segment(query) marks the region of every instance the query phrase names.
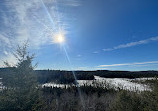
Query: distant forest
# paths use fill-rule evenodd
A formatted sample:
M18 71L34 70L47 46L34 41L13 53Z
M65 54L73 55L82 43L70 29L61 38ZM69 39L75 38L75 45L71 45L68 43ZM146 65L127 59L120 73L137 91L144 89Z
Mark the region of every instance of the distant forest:
M18 47L17 52L14 54L18 61L15 65L11 67L8 62L4 62L8 68L0 68L0 84L1 85L0 90L0 111L157 111L158 107L158 80L156 79L143 81L142 85L146 85L150 86L152 91L138 91L140 90L133 91L122 89L117 86L117 90L113 87L111 87L107 82L97 84L93 87L85 84L85 85L78 87L78 85L69 85L72 87L66 87L62 88L58 87L42 87L43 83L51 82L62 83L74 83L74 74L78 80L95 80L94 75L98 76L112 78L130 78L149 77L153 77L158 76L158 71L139 71L135 72L125 71L110 71L106 70L90 71L73 71L75 72L70 71L50 70L34 70L36 65L32 65L33 60L34 56L26 51L27 48L25 44L23 47Z
M98 70L96 71L74 71L74 73L77 79L80 80L94 80L94 75L107 78L129 78L131 79L135 78L148 77L157 77L158 75L158 71L118 71L102 70ZM74 76L72 72L73 71L67 71L55 70L51 70L47 69L49 70L36 70L35 69L34 74L36 74L38 82L42 84L42 83L53 82L64 84L74 83ZM2 77L9 73L10 68L0 68L0 78L4 78Z

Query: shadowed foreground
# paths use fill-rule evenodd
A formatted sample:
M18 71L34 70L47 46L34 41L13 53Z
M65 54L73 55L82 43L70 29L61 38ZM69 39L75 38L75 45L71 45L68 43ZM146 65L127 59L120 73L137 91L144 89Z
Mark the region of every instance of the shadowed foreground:
M78 87L73 86L66 88L42 87L38 84L36 75L33 70L34 70L34 66L32 65L32 61L34 57L33 55L29 55L27 51L27 46L18 47L18 48L15 54L14 54L18 61L15 66L11 66L6 62L7 67L8 65L7 73L4 72L2 82L4 86L0 92L0 111L156 111L158 108L158 83L157 79L153 80L148 80L144 83L147 83L152 87L152 91L133 92L120 89L116 90L112 88L101 87L101 85L96 86L96 87L84 85L79 87L81 92L82 102L78 91Z

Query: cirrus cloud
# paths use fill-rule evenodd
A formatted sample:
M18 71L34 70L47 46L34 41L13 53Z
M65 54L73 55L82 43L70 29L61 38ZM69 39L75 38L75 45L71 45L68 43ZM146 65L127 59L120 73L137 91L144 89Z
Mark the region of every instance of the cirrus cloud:
M111 48L108 48L102 50L104 51L110 51L119 49L131 47L139 45L147 44L155 41L158 41L158 36L154 37L153 37L146 39L134 42L130 42L125 44L121 44L117 46L115 46Z
M150 61L146 62L141 62L127 63L116 64L106 65L100 65L96 67L105 67L103 68L108 67L112 67L125 66L129 66L140 65L153 64L158 64L158 61Z

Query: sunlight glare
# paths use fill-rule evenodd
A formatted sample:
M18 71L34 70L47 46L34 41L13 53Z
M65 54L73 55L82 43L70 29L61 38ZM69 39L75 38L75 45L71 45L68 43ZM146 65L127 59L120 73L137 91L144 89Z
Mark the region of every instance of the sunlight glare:
M60 44L64 42L65 42L65 36L63 32L61 31L57 33L53 38L54 38L54 42L56 43L60 43Z
M57 36L57 40L60 44L61 43L64 41L64 36L60 34Z

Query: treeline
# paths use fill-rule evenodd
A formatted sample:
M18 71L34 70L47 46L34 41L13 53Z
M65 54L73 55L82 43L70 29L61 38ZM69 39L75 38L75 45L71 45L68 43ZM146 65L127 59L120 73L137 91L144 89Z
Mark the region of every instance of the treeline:
M77 79L80 80L93 80L94 78L93 74L88 72L80 71L74 71L76 72L68 71L52 70L36 70L35 72L37 76L38 81L41 83L54 82L64 84L74 83L75 81L74 77L75 75Z
M50 69L46 70L35 70L35 73L37 77L39 83L45 83L52 82L64 84L75 83L74 74L78 80L91 80L95 79L94 76L99 76L107 78L128 78L132 79L134 78L151 77L158 77L158 71L113 71L105 70L89 71L73 71L75 72L69 71L53 70L48 70ZM0 78L4 78L2 77L9 72L9 68L0 68Z
M127 91L120 89L115 91L114 89L110 89L106 87L100 87L99 83L96 87L94 87L85 85L80 87L73 87L63 88L42 87L37 83L37 79L35 75L40 75L47 78L53 78L52 75L56 75L57 80L61 77L62 78L67 77L71 78L73 76L71 71L34 71L34 66L32 65L33 55L29 55L26 50L25 46L18 49L16 57L20 60L11 68L1 69L0 73L1 73L2 80L4 87L0 92L0 111L157 111L158 107L158 79L153 80L149 80L152 87L152 91L135 92ZM75 73L79 79L85 74L88 79L87 75L89 74L93 76L102 72L105 74L104 71L95 71L85 73L84 71L75 72ZM54 74L50 72L57 72ZM157 75L157 72L153 73ZM151 73L147 73L148 76ZM60 75L59 78L57 75ZM105 75L100 75L103 76ZM101 85L104 86L106 85Z
M131 79L135 78L150 77L157 77L158 75L158 71L115 71L103 70L100 70L93 72L93 74L99 76L107 78L127 78Z
M94 86L90 86L84 85L85 86L80 86L78 91L78 87L76 86L66 87L66 86L63 88L53 87L49 87L43 86L45 87L41 88L42 92L52 94L57 94L55 95L59 96L64 93L74 93L76 96L79 95L79 90L80 92L80 93L88 95L94 94L98 94L96 95L99 96L105 93L110 93L108 92L112 93L116 93L116 90L112 88L108 88L99 86L99 85L95 87Z
M74 83L74 75L72 74L76 74L75 75L78 80L91 80L95 79L94 76L99 76L107 78L128 78L132 79L134 78L151 77L157 77L158 75L158 71L113 71L105 70L89 71L73 71L75 72L69 71L52 70L37 70L34 72L36 72L38 79L38 80L40 83L53 82L66 84L69 83Z

